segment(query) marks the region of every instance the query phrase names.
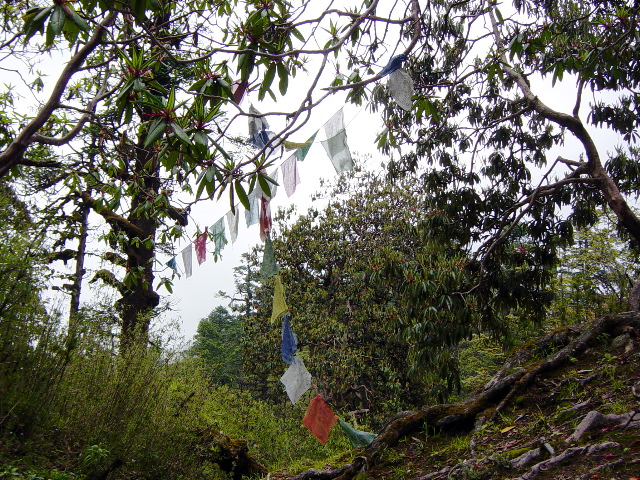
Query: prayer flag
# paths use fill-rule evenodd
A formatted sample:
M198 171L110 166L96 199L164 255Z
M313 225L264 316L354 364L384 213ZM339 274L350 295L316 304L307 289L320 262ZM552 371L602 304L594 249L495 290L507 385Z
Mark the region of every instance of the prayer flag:
M389 77L388 84L389 92L399 106L406 111L410 111L412 107L412 97L414 93L413 81L410 75L402 69L397 69Z
M406 54L399 54L399 55L392 57L388 63L384 68L378 75L382 77L391 73L398 70L407 59L408 58Z
M343 419L338 418L339 426L341 427L342 431L349 440L352 447L354 448L361 447L365 447L369 445L377 435L372 433L360 431L355 429L342 420Z
M284 386L290 401L295 405L300 398L308 391L311 385L312 376L307 370L301 358L296 355L293 360L293 362L280 379Z
M284 296L284 289L282 284L280 275L276 275L272 313L271 320L272 323L276 321L279 316L283 313L287 312L288 310Z
M232 243L236 243L235 242L238 236L239 211L239 204L234 207L235 212L229 211L226 215L230 235L230 239Z
M279 269L275 260L273 245L270 236L267 236L265 242L262 265L261 264L260 274L263 280L264 281L273 276L277 274Z
M232 83L231 88L235 103L240 105L243 99L248 87L248 80L237 80Z
M324 401L320 395L316 395L311 401L305 414L302 424L310 430L312 434L316 437L321 444L325 444L328 438L330 430L338 418Z
M283 144L286 150L295 150L306 147L311 145L312 141L310 140L300 143L285 140L284 139Z
M224 246L227 244L225 233L224 217L221 217L212 227L212 233L215 249L214 255L219 255Z
M315 132L309 139L306 143L308 143L309 144L303 147L302 147L295 151L295 156L298 162L299 161L303 161L308 153L308 152L312 145L318 132Z
M265 241L272 228L272 220L270 206L270 200L266 196L262 196L261 201L261 205L259 221L260 225L260 237L263 242Z
M249 210L245 210L245 214L246 226L249 227L259 222L261 204L260 199L263 194L262 190L257 186L248 196L250 206Z
M347 144L347 140L346 131L343 129L334 136L321 142L335 169L338 174L353 170L354 165L349 148Z
M166 265L177 273L178 273L178 269L176 260L176 256L173 256L166 264Z
M249 142L258 148L262 149L269 141L274 136L273 132L267 130L269 127L266 117L249 117ZM253 115L260 115L260 112L251 105L248 112Z
M347 144L347 138L343 118L343 109L340 109L324 126L327 139L321 142L335 169L338 174L351 170L355 167Z
M191 243L184 249L183 249L181 253L186 277L190 277L192 274L192 245Z
M205 227L205 232L201 234L195 239L194 244L196 256L199 266L206 260L206 248L207 230Z
M289 365L293 364L294 359L294 355L297 348L297 341L296 337L291 328L290 319L290 314L285 314L284 317L282 327L282 339L281 352L282 360Z
M288 159L283 162L281 166L284 188L289 198L295 192L297 187L300 183L300 178L298 172L296 159L296 155L291 155Z

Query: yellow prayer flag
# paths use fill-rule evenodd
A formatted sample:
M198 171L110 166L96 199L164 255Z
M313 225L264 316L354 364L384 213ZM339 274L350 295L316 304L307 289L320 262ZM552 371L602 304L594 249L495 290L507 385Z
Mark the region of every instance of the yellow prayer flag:
M296 142L293 142L285 140L283 143L285 148L288 150L295 150L308 146L312 144L311 140L304 142L300 143Z
M281 275L276 275L276 278L274 292L273 307L271 319L272 323L276 321L280 315L288 311L284 296L284 291L280 276Z

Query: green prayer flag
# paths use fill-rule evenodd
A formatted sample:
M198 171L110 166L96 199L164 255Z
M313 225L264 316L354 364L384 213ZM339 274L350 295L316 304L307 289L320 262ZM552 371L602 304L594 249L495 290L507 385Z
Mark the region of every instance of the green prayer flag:
M346 437L348 438L353 448L361 447L365 447L369 445L374 439L377 435L376 434L360 431L355 429L339 418L338 421L341 428Z
M267 280L277 274L279 270L279 268L275 260L273 245L270 236L267 236L265 242L262 265L261 264L260 274L263 281Z
M306 143L308 143L307 145L300 148L296 150L294 154L295 154L297 161L303 161L305 158L318 132L315 132L309 139Z
M272 323L276 321L279 316L289 310L288 309L284 296L284 289L282 284L280 275L276 275L276 278L274 292L273 307L271 319Z

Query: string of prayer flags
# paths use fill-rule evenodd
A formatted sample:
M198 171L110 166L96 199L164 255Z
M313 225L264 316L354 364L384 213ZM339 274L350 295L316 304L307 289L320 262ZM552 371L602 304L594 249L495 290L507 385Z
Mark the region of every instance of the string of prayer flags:
M263 255L263 259L260 271L260 274L264 282L265 281L278 273L279 269L275 260L273 245L271 238L268 236L266 237Z
M224 217L221 217L212 227L212 234L214 243L215 251L215 255L219 255L224 246L227 244L225 233Z
M192 244L190 243L187 247L183 249L181 253L186 277L189 278L192 274Z
M281 355L282 359L285 363L289 365L293 364L294 359L294 355L297 348L297 340L295 335L292 330L290 322L290 314L285 314L283 318L282 331L282 336Z
M308 152L312 145L318 132L315 132L309 139L306 143L308 143L308 145L302 147L296 150L294 154L298 162L299 161L303 161L308 153Z
M298 172L296 159L296 155L292 155L282 163L281 168L283 176L283 182L285 191L288 197L289 197L295 193L297 187L300 183L300 178Z
M376 437L377 435L373 433L366 432L355 429L342 420L343 419L338 418L338 422L340 427L342 431L348 439L350 443L353 448L364 447L368 446Z
M347 138L343 118L343 109L340 109L324 126L327 139L321 142L335 169L337 174L352 170L354 165L347 143Z
M311 401L308 407L302 422L303 426L307 427L318 440L321 444L325 444L328 438L330 430L338 418L324 401L320 395L316 395Z
M311 386L311 382L312 376L307 370L301 358L296 355L293 360L292 364L282 376L280 380L283 385L291 402L295 405L300 398L308 391Z
M280 275L276 275L272 313L271 320L272 323L275 322L280 315L288 311L288 308L284 296L284 289L282 284Z
M206 259L206 248L207 230L205 227L205 231L201 234L195 239L194 244L195 251L198 264L201 265Z
M239 206L236 205L233 212L230 210L226 215L228 225L229 229L230 239L233 244L236 241L238 236L239 212Z
M390 94L399 106L406 111L410 111L412 108L412 98L414 91L413 81L410 75L404 69L399 69L392 72L389 77L388 86Z

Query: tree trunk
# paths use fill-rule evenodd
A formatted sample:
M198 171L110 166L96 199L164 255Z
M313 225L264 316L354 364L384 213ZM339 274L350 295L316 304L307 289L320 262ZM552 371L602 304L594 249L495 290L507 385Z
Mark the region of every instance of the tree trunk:
M75 270L71 292L68 331L68 336L73 336L77 333L79 317L78 318L82 283L85 273L84 264L88 231L88 221L90 210L88 205L81 203L79 207L81 212L79 239L78 246L75 257Z
M160 298L153 286L154 277L153 264L155 257L155 239L158 222L152 215L146 216L141 208L146 202L152 202L159 193L160 185L158 167L151 151L141 148L145 137L140 137L137 143L134 176L138 185L138 190L132 199L131 210L127 220L139 229L139 233L129 232L126 250L127 258L126 273L131 280L126 282L126 289L118 303L121 309L122 317L121 344L125 349L136 340L145 345L148 340L148 335L152 312L160 303Z

